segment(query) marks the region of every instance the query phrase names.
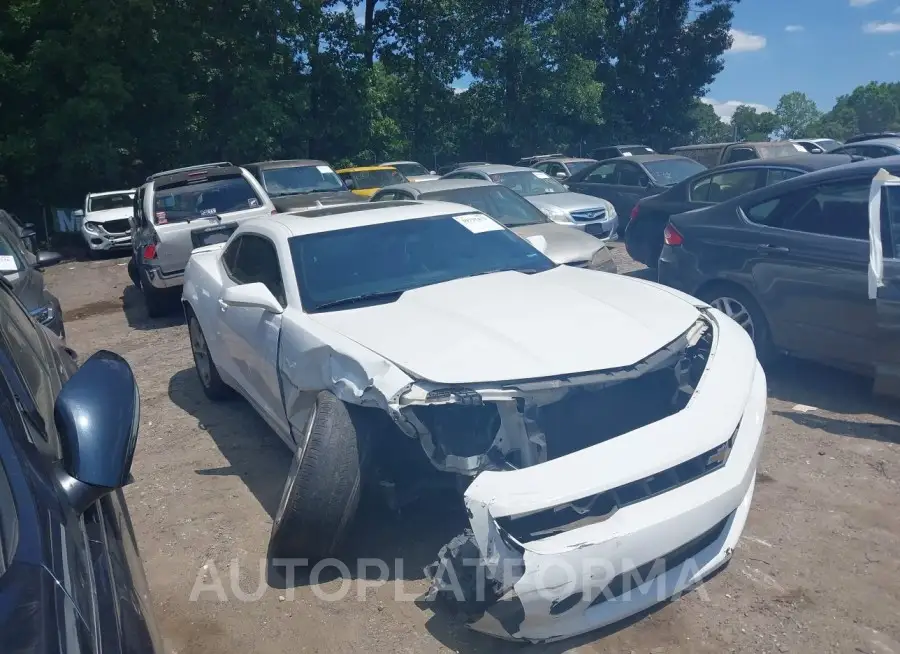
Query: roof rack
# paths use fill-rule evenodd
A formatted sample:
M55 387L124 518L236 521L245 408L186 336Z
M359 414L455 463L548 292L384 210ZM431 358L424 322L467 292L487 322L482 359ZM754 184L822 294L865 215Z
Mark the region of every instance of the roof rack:
M155 173L147 177L146 181L148 182L161 177L174 174L206 169L215 168L233 167L232 162L222 161L224 162L219 162L195 165L191 166L168 170Z

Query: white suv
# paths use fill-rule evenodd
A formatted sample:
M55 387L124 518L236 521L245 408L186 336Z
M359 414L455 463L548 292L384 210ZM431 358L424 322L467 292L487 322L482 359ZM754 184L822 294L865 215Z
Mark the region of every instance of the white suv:
M74 216L81 219L80 230L91 255L130 247L132 241L131 222L135 189L90 193L86 195L83 209L74 211Z

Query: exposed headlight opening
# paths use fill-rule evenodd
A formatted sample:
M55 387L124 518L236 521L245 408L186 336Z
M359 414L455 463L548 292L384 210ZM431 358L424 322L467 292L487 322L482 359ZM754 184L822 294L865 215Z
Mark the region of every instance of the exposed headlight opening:
M53 321L55 316L55 312L52 304L47 304L47 305L34 309L29 312L32 317L41 324L46 325Z

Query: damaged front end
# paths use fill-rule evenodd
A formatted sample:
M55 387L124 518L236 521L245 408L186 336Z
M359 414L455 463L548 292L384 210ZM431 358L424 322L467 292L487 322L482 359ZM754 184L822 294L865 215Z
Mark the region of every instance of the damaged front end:
M538 641L567 637L608 624L607 616L627 617L630 609L615 606L616 578L667 557L668 565L653 575L668 584L667 574L701 551L710 551L744 525L737 506L750 505L743 476L726 499L685 528L662 517L653 528L661 531L655 547L648 547L639 534L621 534L622 525L609 527L633 505L661 496L722 469L734 447L749 389L754 383L766 386L751 346L738 349L735 363L748 369L743 379L734 380L744 401L730 411L727 407L694 439L683 440L690 424L684 417L695 400L716 355L720 323L705 310L693 326L668 345L629 367L557 378L451 388L413 384L392 408L391 416L403 432L419 441L434 467L471 480L464 497L471 527L440 550L438 560L425 571L432 583L428 596L462 614L474 629L505 638ZM604 575L577 569L590 557L604 559ZM564 563L573 570L547 571L556 563ZM748 429L761 429L761 412ZM715 404L714 393L704 399Z

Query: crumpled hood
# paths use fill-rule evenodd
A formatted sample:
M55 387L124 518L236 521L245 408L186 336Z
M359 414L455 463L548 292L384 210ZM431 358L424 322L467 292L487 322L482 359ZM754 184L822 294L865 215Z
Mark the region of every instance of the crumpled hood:
M591 209L599 209L606 208L606 203L601 199L596 197L578 193L570 192L564 193L554 193L550 194L529 196L524 198L534 205L540 208L549 207L558 207L568 211L579 211Z
M306 194L300 194L270 198L273 204L279 212L284 212L297 209L315 207L318 201L325 206L358 202L362 202L366 200L349 191L329 191Z
M547 243L544 254L554 262L562 264L590 260L596 251L604 247L604 243L593 236L575 228L552 223L542 223L538 224L511 228L512 231L521 237L543 236Z
M130 207L117 208L99 211L93 211L87 214L84 219L85 222L105 223L109 221L127 219L133 217L133 209Z
M548 377L631 366L674 340L698 320L698 308L657 284L627 277L559 265L548 272L530 275L516 272L504 272L450 281L409 291L394 303L312 314L310 318L390 360L418 378L449 384L483 383Z

